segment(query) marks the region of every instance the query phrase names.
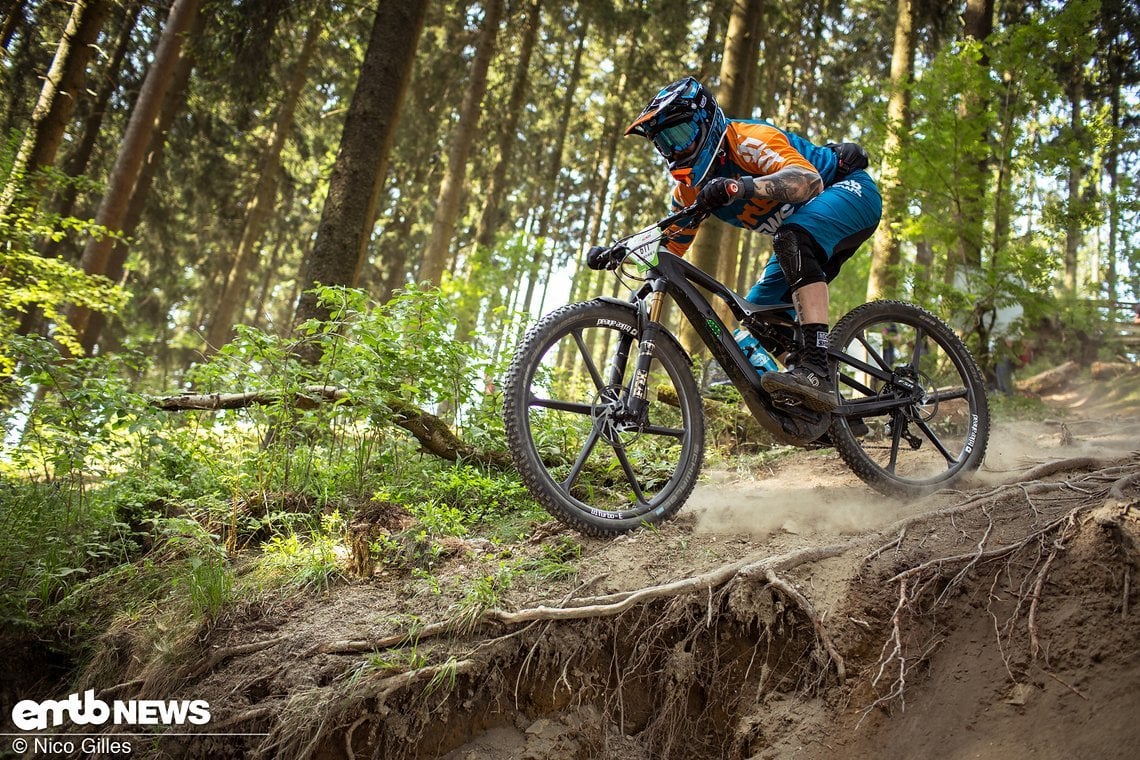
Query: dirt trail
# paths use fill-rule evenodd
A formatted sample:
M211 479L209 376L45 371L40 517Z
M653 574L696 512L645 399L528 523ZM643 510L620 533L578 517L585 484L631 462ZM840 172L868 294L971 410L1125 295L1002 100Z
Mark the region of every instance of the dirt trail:
M962 490L907 503L884 500L858 481L831 450L797 453L760 472L713 471L674 522L617 539L584 539L551 522L511 560L564 540L581 545L575 578L516 581L482 618L476 609L463 632L431 624L456 619L456 605L475 577L507 559L498 547L471 541L438 569L439 587L432 591L414 577L382 577L335 588L331 594L252 608L214 628L194 662L115 674L137 696L209 698L218 731L247 732L249 737L163 740L160 753L174 757L445 758L449 760L544 760L558 758L917 758L1140 758L1140 593L1140 405L1118 382L1048 399L1057 419L996 424L983 471ZM1002 487L1039 463L1060 460L1085 461L1034 482ZM412 613L422 622L415 637L407 636Z

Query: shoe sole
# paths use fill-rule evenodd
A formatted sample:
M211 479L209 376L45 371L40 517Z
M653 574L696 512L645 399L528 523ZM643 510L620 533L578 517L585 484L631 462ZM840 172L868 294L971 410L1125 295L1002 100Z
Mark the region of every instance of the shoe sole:
M808 388L786 378L780 373L764 373L761 379L761 384L763 388L775 397L778 394L785 394L791 396L800 401L809 409L820 412L830 412L837 407L838 403L833 394Z

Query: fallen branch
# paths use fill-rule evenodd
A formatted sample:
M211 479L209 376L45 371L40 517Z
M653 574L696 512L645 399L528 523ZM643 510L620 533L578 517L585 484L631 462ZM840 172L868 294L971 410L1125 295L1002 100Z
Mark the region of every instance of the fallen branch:
M345 389L333 386L310 385L291 395L265 391L238 393L183 394L152 398L150 404L163 411L203 410L211 411L240 409L258 405L267 405L287 402L297 408L306 409L315 408L325 402L345 401L350 397Z
M1018 391L1036 394L1044 394L1063 389L1078 374L1079 366L1075 361L1068 361L1063 364L1016 383L1015 385Z
M355 404L351 392L341 387L325 385L309 385L292 394L269 391L238 393L182 394L151 399L151 405L163 411L185 411L190 410L213 411L241 409L254 406L286 403L298 409L314 409L325 403ZM384 397L384 404L390 410L392 423L410 433L427 452L449 461L472 460L501 469L511 466L509 455L505 451L476 449L461 440L444 420L400 398Z

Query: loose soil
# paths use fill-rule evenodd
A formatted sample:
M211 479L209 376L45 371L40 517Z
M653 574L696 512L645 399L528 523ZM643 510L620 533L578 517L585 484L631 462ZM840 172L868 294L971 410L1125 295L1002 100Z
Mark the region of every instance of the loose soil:
M800 451L753 470L745 459L710 471L680 515L667 525L608 540L584 538L552 522L537 526L529 542L509 549L484 541L459 542L432 569L437 586L419 572L388 570L317 593L254 602L187 637L177 650L156 658L128 629L108 632L106 655L91 665L80 685L108 698L208 699L214 736L177 736L135 748L135 755L177 757L444 758L448 760L711 758L1102 758L1140 758L1140 472L1140 382L1127 378L1082 386L1046 399L1054 419L995 423L984 470L959 490L905 503L880 497L857 480L831 450ZM579 545L572 578L519 573L484 608L460 608L476 583L509 564Z

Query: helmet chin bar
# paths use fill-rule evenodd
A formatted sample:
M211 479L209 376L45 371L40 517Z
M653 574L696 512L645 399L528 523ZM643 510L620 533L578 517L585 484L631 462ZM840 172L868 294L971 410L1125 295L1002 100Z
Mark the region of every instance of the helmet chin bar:
M703 170L700 175L694 178L693 174L693 170L692 166L674 168L673 163L670 163L670 173L677 182L687 187L697 187L702 183L716 161L721 152L721 147L725 134L722 130L720 137L711 151L712 155L704 164ZM704 146L706 150L710 146Z

